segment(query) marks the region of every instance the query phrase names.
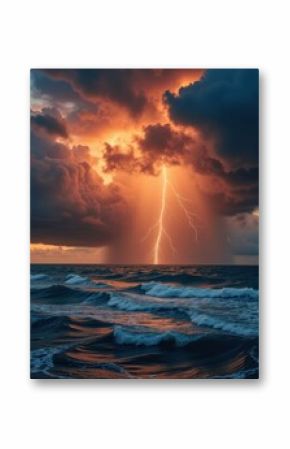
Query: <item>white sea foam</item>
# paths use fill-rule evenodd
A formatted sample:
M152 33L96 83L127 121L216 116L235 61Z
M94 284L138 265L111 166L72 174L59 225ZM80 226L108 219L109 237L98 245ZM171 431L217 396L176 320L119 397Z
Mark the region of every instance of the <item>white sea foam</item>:
M144 283L141 287L145 292L146 295L158 297L163 298L174 298L172 297L181 298L239 298L258 299L258 291L254 289L250 288L228 288L214 289L204 288L182 287L175 287L168 284L164 284L152 282Z
M36 274L32 275L31 273L31 281L38 281L45 280L49 278L49 276L45 274L41 274L40 272L40 274Z
M82 286L92 288L98 288L102 289L110 287L106 283L98 281L94 281L90 279L87 277L74 274L68 274L64 283L67 285L76 286Z
M108 306L115 307L120 310L129 311L144 311L157 310L165 307L169 308L170 304L157 303L146 301L146 297L143 300L141 295L137 295L110 293L110 298L108 302Z
M201 313L193 310L187 312L191 320L194 324L220 330L230 334L246 337L255 336L257 335L258 331L256 324L253 322L251 326L249 323L233 322L228 321L219 316L212 316L205 313Z
M73 345L63 345L55 347L46 347L34 350L31 351L31 373L42 372L50 376L49 370L54 367L53 359L54 355L58 354L68 349Z
M86 305L91 305L95 304L97 305L101 303L103 301L107 299L107 295L101 292L96 292L91 294L86 298L86 299L82 301L82 304Z
M115 339L118 344L124 344L140 346L152 346L157 345L163 342L173 342L177 346L184 346L189 344L200 339L205 334L187 334L176 332L177 331L160 332L146 331L148 330L141 331L139 330L135 331L125 327L121 326L114 326L114 335Z
M111 293L107 305L125 311L142 311L153 312L163 310L177 311L185 313L195 325L211 329L215 329L232 335L245 336L256 336L258 333L258 304L256 301L232 298L225 299L219 298L157 298L146 296L142 298L142 295L134 294L119 294Z
M87 283L88 282L88 278L73 274L69 274L66 279L65 284L70 285L82 285Z

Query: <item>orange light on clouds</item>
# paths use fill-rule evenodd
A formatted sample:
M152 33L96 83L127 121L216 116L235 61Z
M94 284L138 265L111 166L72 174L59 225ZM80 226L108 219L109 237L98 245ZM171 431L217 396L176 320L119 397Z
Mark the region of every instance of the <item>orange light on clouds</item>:
M73 105L64 103L61 111L67 124L68 138L55 138L55 141L67 146L72 152L77 146L87 147L88 156L85 163L99 175L96 190L114 188L128 206L129 211L126 223L126 233L121 234L120 240L113 239L111 246L97 248L60 246L38 243L31 244L31 261L35 263L53 262L66 263L155 263L200 263L210 260L214 263L223 245L223 238L214 217L210 213L200 192L199 185L205 184L204 191L217 191L216 186L203 175L196 175L191 160L181 165L182 151L177 138L174 148L168 147L164 153L155 148L138 146L138 141L145 140L148 125L168 125L173 135L180 133L197 141L201 137L195 128L183 126L175 123L171 120L163 95L167 90L177 95L181 89L199 80L203 74L203 70L176 69L155 69L151 71L136 71L132 89L136 95L145 98L144 107L135 114L123 104L114 101L110 98L93 97L89 100L99 107L86 109L78 108L73 112ZM106 146L118 147L118 156L131 155L137 158L143 157L144 164L152 158L155 170L136 164L130 173L131 164L125 168L112 164L109 168L105 159ZM98 210L103 198L99 198L96 191L96 198L88 204ZM49 106L46 99L36 99L35 104L38 109ZM79 197L86 196L86 188L82 187ZM168 156L168 148L176 158ZM106 209L116 207L114 203ZM258 211L254 211L252 215L258 215ZM84 207L84 219L87 212Z
M77 263L102 263L105 257L106 253L106 248L78 247L73 247L53 245L38 243L31 243L30 248L30 253L31 263L68 263L72 264Z

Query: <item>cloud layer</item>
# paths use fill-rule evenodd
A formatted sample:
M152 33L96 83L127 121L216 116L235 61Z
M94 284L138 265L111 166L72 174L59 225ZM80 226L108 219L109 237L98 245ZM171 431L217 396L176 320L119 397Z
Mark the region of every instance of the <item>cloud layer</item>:
M49 131L47 135L42 134L42 126L44 122L47 126L46 115L38 115L44 120L32 120L31 149L31 234L32 242L48 243L57 245L78 246L101 246L110 243L120 235L128 214L126 202L122 195L119 187L113 184L105 187L102 180L93 167L94 160L90 154L88 147L82 146L70 147L54 139L54 134ZM48 121L50 130L52 122ZM41 126L39 131L39 121Z
M169 124L154 124L144 128L142 137L139 136L132 140L132 144L124 148L105 144L104 158L107 171L122 170L130 172L141 172L153 175L158 174L161 164L174 165L190 165L195 173L204 177L208 187L213 184L213 191L203 188L204 182L200 182L200 189L204 199L212 204L212 208L222 215L234 215L238 213L251 212L257 207L258 189L258 167L251 167L227 168L227 164L207 147L207 142L184 131L177 131Z
M216 70L110 69L32 70L31 109L31 237L33 242L57 245L91 247L113 245L126 232L134 214L125 188L118 181L122 176L143 174L150 176L159 176L161 165L190 167L194 175L195 185L203 201L218 216L225 217L235 224L235 242L243 228L238 226L241 215L250 224L252 212L258 207L258 104L259 100L258 83L258 71L251 69ZM104 183L104 175L111 175L110 183ZM254 236L250 247L256 249Z
M164 94L164 100L168 106L171 119L177 124L193 126L200 130L204 137L209 137L214 139L217 154L234 163L240 163L257 164L258 160L259 116L259 96L258 69L213 69L207 71L199 81L181 89L177 95L169 91Z

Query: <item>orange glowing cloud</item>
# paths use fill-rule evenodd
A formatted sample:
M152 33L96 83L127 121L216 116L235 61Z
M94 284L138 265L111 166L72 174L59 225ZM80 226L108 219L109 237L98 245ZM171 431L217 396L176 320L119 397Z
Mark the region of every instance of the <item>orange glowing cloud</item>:
M209 71L186 69L121 69L63 70L32 70L31 155L31 231L33 260L83 260L119 263L172 263L227 262L231 260L224 217L251 214L257 209L258 189L255 76L251 73ZM242 122L244 133L241 137L240 128Z

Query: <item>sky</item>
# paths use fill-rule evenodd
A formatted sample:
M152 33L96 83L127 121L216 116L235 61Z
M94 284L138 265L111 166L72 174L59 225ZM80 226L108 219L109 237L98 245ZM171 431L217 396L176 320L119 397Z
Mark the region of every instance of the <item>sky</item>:
M258 226L259 92L258 69L32 69L31 74L31 262L36 263L173 264L258 264Z

